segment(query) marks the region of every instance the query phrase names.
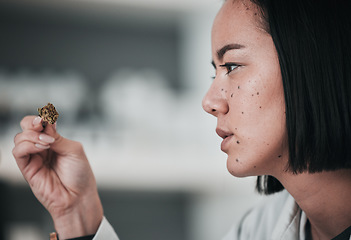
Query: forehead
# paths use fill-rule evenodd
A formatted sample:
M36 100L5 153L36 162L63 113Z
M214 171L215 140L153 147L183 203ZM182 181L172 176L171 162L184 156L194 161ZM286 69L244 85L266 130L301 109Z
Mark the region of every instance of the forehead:
M246 20L250 19L252 22L258 25L260 17L260 8L250 0L225 0L218 14L216 19L226 16L227 17L234 16L232 17L238 16L248 18L244 20Z
M262 29L260 22L260 10L258 6L253 3L249 0L228 0L224 2L222 7L218 13L214 21L212 29L212 41L214 45L225 45L234 41L241 44L245 42L257 42L258 38L262 35L268 34Z

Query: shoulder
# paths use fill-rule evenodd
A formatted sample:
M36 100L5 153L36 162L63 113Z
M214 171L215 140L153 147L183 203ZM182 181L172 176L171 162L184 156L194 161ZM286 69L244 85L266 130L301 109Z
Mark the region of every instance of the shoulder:
M270 239L275 229L278 222L284 220L281 218L289 218L290 211L294 211L296 204L294 200L288 192L285 189L284 191L265 197L259 204L247 212L243 217L241 221L238 226L234 226L231 230L223 240L239 240L246 239L244 240L263 239Z

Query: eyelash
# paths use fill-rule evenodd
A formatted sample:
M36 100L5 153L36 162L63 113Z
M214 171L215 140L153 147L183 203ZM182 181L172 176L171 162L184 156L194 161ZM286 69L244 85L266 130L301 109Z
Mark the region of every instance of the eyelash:
M227 72L226 75L227 75L229 74L241 65L234 63L226 63L222 65L218 65L221 67L226 68Z
M241 66L241 65L234 63L226 63L222 65L219 65L219 67L226 68L227 72L226 75L230 74L233 71L237 68ZM215 79L215 76L210 77L213 79Z

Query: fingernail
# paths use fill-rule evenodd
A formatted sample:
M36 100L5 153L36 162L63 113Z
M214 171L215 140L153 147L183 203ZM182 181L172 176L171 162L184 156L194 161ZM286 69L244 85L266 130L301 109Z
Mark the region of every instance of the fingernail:
M56 130L56 126L57 128L56 123L57 125L56 121L53 125L54 130Z
M48 145L35 144L36 147L42 149L47 149L51 147Z
M39 124L41 121L42 120L41 117L36 117L33 121L33 125L35 126Z
M44 134L40 134L39 137L40 140L47 143L52 143L56 140L54 138L48 135Z

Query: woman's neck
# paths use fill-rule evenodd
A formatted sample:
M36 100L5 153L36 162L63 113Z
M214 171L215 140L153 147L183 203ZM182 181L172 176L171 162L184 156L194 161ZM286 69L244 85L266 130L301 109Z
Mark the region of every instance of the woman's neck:
M304 212L310 221L313 239L331 239L336 236L351 225L351 169L344 170L332 171L311 174L307 173L297 174L298 175L286 172L277 178L294 198L297 203Z

